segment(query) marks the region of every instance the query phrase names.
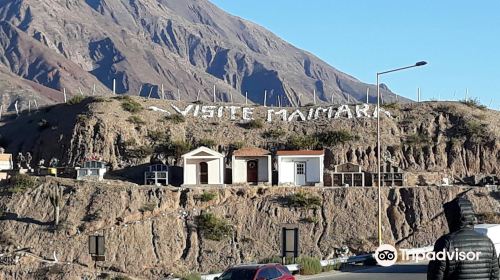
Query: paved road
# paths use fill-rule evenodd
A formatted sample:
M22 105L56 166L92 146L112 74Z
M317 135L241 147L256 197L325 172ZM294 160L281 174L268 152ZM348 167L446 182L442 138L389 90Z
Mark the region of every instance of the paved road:
M425 280L426 278L427 264L423 264L421 265L397 265L385 268L383 267L375 267L364 269L359 270L352 272L343 272L331 274L327 274L315 276L298 278L301 280L349 280L353 279L358 280Z

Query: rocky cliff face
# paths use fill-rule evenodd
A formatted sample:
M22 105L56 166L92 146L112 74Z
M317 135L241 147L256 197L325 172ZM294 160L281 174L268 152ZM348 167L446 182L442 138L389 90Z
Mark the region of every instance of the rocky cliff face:
M39 178L38 187L7 197L0 197L0 205L3 210L3 217L0 223L3 251L12 251L18 248L29 248L29 254L23 254L16 265L1 266L0 275L5 279L35 279L41 273L48 278L67 279L92 273L93 263L87 253L87 235L98 232L106 235L106 262L102 264L102 270L112 273L122 273L143 279L156 279L175 273L190 271L208 272L221 270L229 265L242 262L257 262L280 254L280 230L283 224L291 223L299 225L301 254L329 258L334 256L335 248L346 245L354 252L366 252L374 249L376 245L376 188L338 188L324 189L312 188L302 189L282 187L263 188L259 187L217 188L182 190L170 188L145 187L114 181L101 184L91 183L78 183L71 180L57 179L64 187L63 206L61 210L62 225L55 229L50 226L53 218L48 196L56 181ZM498 215L500 208L498 190L483 188L471 189L456 187L385 188L383 194L383 241L405 248L431 245L447 228L441 205L459 194L464 194L472 200L480 217ZM210 213L231 226L232 230L220 241L208 240L196 221L200 213ZM319 206L314 209L287 206L287 197L300 192L320 200ZM55 267L48 265L40 260L53 260L54 252L60 264ZM213 199L204 202L200 200L200 195L205 192L214 193Z
M316 90L318 100L325 102L332 100L364 100L367 86L374 94L375 88L335 69L316 57L289 44L267 30L255 24L227 14L206 0L119 1L99 0L52 0L44 1L22 0L7 0L0 3L0 61L10 73L19 77L19 81L30 80L42 86L35 96L40 103L60 102L64 99L60 92L65 87L68 95L89 94L110 94L115 79L117 93L124 94L160 97L163 84L165 97L171 99L176 98L179 92L183 100L194 100L199 92L201 100L213 100L213 86L216 86L217 100L242 100L246 91L251 102L263 104L263 91L268 90L268 104L278 104L278 98L282 104L310 103ZM9 92L2 92L6 102L14 102L16 95ZM394 100L395 96L384 87L383 91L386 101ZM28 98L22 95L23 106ZM60 94L54 96L54 90Z
M279 115L274 115L272 123L266 122L268 108L254 107L254 117L260 120L253 127L241 122L242 112L238 110L235 120L231 120L230 108L225 108L222 117L205 118L192 116L196 106L191 104L191 114L178 119L165 117L165 113L148 110L151 106L169 111L174 116L178 115L172 105L184 110L190 104L144 99L134 99L140 111L131 113L122 109L123 104L130 101L117 98L86 99L77 105L59 105L7 120L0 129L2 144L11 153L32 151L36 162L40 159L50 160L53 156L72 167L90 156L102 157L115 171L149 162L154 157L166 158L170 164L176 164L175 160L184 152L199 145L211 146L229 156L235 148L242 146L259 146L265 148L283 148L293 146L300 148L326 148L325 167L330 169L336 164L348 162L358 163L367 171L376 171L376 120L365 116L349 119L343 114L338 118L328 119L324 114L316 120L284 122ZM461 178L481 173L498 174L500 163L499 129L496 124L500 121L498 112L450 102L431 102L417 104L385 107L393 117L382 117L382 155L407 171L428 171L446 173L450 177ZM306 118L311 109L315 112L318 107L301 107ZM339 107L334 105L332 115L339 111ZM286 108L290 115L296 108ZM351 106L354 115L355 107ZM369 111L371 116L374 108Z

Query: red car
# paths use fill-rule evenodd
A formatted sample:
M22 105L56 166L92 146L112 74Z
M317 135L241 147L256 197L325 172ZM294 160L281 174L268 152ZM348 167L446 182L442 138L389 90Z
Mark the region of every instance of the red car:
M215 278L215 280L295 280L295 278L286 267L280 264L251 264L249 265L240 265L232 267L228 269L219 277Z

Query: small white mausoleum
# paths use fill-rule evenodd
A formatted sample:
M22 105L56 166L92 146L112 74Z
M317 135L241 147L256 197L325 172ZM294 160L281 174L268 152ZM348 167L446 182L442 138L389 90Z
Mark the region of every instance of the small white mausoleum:
M224 184L224 169L225 167L223 155L213 150L206 147L200 147L190 152L182 155L183 163L183 171L184 185L219 185Z
M235 184L247 183L252 184L272 184L272 171L271 156L269 151L260 148L252 147L248 147L237 150L233 152L232 161L232 183Z
M291 184L299 186L311 186L323 183L324 157L324 150L296 150L294 151L278 151L276 156L278 175L278 184Z
M107 167L105 162L93 160L89 160L89 161L84 162L82 167L76 167L75 169L77 173L77 180L83 180L100 181L104 179L104 176L107 171Z

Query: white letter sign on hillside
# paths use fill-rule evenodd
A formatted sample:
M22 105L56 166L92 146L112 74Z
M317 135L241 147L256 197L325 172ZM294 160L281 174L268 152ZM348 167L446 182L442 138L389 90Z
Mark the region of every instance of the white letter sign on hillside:
M280 108L268 109L264 107L249 107L229 106L199 105L189 104L182 109L171 103L172 112L151 105L148 109L155 112L160 112L169 115L176 113L185 117L192 116L196 118L209 119L215 118L220 119L228 119L232 121L249 121L258 118L265 118L267 122L281 121L286 122L298 122L311 121L323 119L331 120L360 118L368 119L377 118L377 107L371 109L369 104L365 104L352 106L346 105L323 107L314 107L306 109L298 108L294 109ZM380 112L390 118L393 118L390 112L380 107Z

